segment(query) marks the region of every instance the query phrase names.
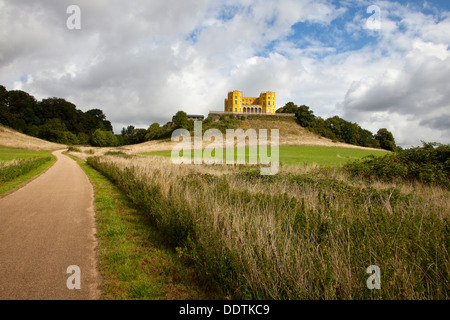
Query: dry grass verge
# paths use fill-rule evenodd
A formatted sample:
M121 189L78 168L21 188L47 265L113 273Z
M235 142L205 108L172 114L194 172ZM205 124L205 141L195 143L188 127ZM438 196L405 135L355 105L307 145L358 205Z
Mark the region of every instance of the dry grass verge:
M0 125L0 145L2 146L18 148L40 151L43 150L54 150L63 149L67 147L67 146L60 144L54 143L37 138L26 135L9 128Z

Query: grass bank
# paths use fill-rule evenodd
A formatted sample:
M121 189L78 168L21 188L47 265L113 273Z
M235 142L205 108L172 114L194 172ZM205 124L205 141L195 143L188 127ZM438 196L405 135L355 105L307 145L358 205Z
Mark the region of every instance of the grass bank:
M153 227L148 217L140 213L123 193L103 175L80 159L72 156L79 164L86 173L94 187L97 229L99 267L103 278L104 285L102 299L112 300L133 299L168 299L172 300L183 299L209 299L220 298L208 282L195 272L193 268L182 264L176 251L165 244L163 235Z
M279 159L281 164L286 166L309 165L314 165L322 167L341 166L353 160L357 160L370 155L377 156L385 155L388 152L381 150L370 150L354 148L328 147L314 146L279 146ZM160 152L143 153L143 155L154 155L158 156L171 157L171 151L162 151ZM246 159L248 161L250 153L250 149L248 147L245 149ZM223 149L223 155L225 161L227 149ZM237 152L237 148L235 148L234 153L236 159ZM191 159L195 155L191 152ZM269 150L269 156L270 154L270 147Z
M15 190L42 173L52 166L56 160L56 157L52 155L50 151L34 151L0 146L0 197L5 195Z

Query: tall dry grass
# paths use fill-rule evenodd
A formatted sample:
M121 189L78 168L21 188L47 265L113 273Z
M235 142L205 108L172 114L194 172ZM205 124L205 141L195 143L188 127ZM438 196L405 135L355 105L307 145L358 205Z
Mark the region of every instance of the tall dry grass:
M0 145L3 146L18 148L40 151L43 150L54 150L63 149L67 147L64 145L47 141L37 138L26 135L9 128L0 125Z
M337 169L283 168L277 176L259 176L259 169L221 165L210 166L198 165L173 165L169 159L158 157L134 157L103 156L89 158L87 162L114 181L167 237L167 241L190 263L194 263L200 272L207 275L232 298L281 299L448 299L450 295L450 258L448 250L450 244L449 191L420 184L392 184L378 181L362 182ZM366 267L377 264L381 270L381 290L369 290L366 284L367 278Z

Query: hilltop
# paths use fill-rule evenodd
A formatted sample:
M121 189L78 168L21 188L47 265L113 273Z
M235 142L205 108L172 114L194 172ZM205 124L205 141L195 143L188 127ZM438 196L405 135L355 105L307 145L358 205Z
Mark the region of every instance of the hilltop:
M271 129L279 129L279 146L314 146L335 147L352 148L370 150L380 150L377 149L365 147L339 142L334 142L330 139L323 137L304 128L298 124L294 118L289 118L278 120L259 118L261 119L243 120L235 120L236 125L235 125L234 129L244 129L242 130L254 129L258 131L260 129L267 129L269 133ZM165 139L161 140L153 140L133 145L128 145L111 149L119 149L128 153L141 153L170 150L178 143L172 141L169 139ZM220 127L228 121L226 120L220 120L213 123L213 127ZM208 144L207 142L204 146Z
M338 147L352 148L365 149L369 149L373 150L374 149L340 142L334 142L330 139L321 136L306 129L298 124L295 120L295 118L288 118L281 120L265 120L261 119L255 120L248 120L240 121L239 128L245 129L252 128L256 130L263 129L278 129L279 131L280 146L315 146Z
M372 150L380 150L335 141L321 136L306 129L299 125L294 118L288 118L280 120L268 119L260 118L262 119L242 120L235 120L235 124L234 129L244 129L242 130L254 129L257 131L261 129L267 129L269 133L271 129L279 129L279 142L280 146L312 146L339 147ZM27 135L6 127L0 125L0 145L11 147L22 148L32 150L54 150L67 148L67 145L51 142ZM140 153L171 150L177 143L168 139L153 140L141 143L117 147L101 148L105 151L115 149L119 149L127 153ZM220 120L214 123L214 127L220 127L227 122ZM98 149L94 147L80 147L83 149ZM206 141L205 145L209 144Z

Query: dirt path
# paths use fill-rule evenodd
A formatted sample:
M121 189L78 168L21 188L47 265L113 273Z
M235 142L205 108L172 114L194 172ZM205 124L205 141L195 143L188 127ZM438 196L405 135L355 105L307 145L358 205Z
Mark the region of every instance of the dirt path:
M97 269L96 258L95 220L93 204L93 188L84 172L75 161L61 154L62 150L53 153L59 159L48 171L22 188L0 200L0 299L98 299L100 295L101 279ZM67 268L72 265L79 266L81 289L68 290L67 281L72 274L67 273Z

